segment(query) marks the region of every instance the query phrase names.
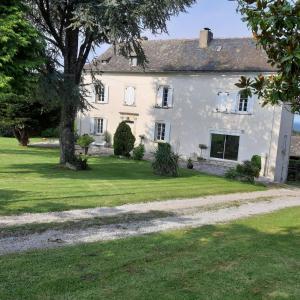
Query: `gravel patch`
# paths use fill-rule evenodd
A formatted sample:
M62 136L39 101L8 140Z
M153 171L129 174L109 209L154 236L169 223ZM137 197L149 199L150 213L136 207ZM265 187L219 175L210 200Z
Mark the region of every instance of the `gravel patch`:
M246 203L236 207L232 207L196 213L189 215L172 216L158 219L128 223L105 225L97 228L93 227L81 230L68 230L70 231L49 230L39 234L39 233L18 237L11 237L0 239L0 255L37 249L56 248L62 246L111 240L153 233L162 231L178 229L188 227L199 227L204 225L222 223L254 215L267 213L289 207L300 206L300 197L286 197L278 197L268 201L263 201L255 203Z
M110 217L124 214L141 213L147 213L153 211L162 211L166 212L175 211L179 211L185 209L197 208L209 205L234 202L235 201L245 201L260 198L264 198L284 196L289 196L300 197L300 189L297 190L293 189L274 189L270 190L248 193L239 193L223 195L210 196L197 198L172 200L133 204L129 204L116 207L103 207L88 209L44 213L26 214L0 217L0 228L3 228L11 226L19 226L27 224L33 224L58 223L88 219L99 217Z

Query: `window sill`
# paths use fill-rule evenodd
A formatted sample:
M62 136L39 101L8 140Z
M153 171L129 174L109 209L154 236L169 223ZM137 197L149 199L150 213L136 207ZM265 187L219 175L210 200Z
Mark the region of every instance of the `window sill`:
M136 104L131 105L123 103L123 106L130 107L136 107Z
M166 107L158 106L154 106L155 109L165 109L166 110L174 108L172 107Z
M216 109L212 112L217 113L227 114L238 115L253 115L253 113L249 112L232 111L220 111Z
M235 160L223 159L219 158L209 157L208 159L212 161L228 163L238 164L239 162L239 160Z
M100 104L101 105L108 104L108 102L95 102L95 104Z

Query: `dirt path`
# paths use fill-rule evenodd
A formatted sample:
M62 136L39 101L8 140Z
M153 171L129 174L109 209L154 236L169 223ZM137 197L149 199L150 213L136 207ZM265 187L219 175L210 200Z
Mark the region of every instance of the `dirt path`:
M83 220L98 217L109 217L132 213L146 213L152 211L164 211L162 212L176 211L184 209L188 209L197 208L209 205L239 201L241 202L254 199L278 197L280 196L285 197L291 196L300 197L300 189L273 189L271 190L248 193L239 193L204 197L188 199L161 201L126 205L115 207L107 207L87 209L45 213L25 214L13 216L0 216L0 228L3 228L11 226L18 226L27 224L42 223L61 223L69 221Z
M242 204L240 206L236 206L208 211L196 212L189 214L178 215L157 219L127 223L107 225L87 228L82 230L78 229L64 230L48 230L42 233L36 233L23 236L14 236L0 239L0 255L36 249L54 248L69 245L117 239L163 231L188 227L198 227L209 224L214 224L226 222L254 215L267 213L288 207L300 206L300 197L296 195L290 196L282 195L271 200L262 200L255 203L251 202Z

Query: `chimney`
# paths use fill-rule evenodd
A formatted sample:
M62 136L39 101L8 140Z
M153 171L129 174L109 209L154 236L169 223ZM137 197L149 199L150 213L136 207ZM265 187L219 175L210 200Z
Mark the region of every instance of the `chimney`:
M211 42L213 38L213 34L211 30L208 28L203 28L205 29L201 30L200 34L199 47L203 49L208 47L209 43Z

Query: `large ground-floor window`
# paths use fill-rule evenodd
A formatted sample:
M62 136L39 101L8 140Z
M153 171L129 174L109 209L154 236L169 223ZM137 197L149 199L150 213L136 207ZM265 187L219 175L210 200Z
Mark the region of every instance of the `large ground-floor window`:
M237 161L238 159L239 146L240 138L239 136L230 135L218 134L212 134L211 139L211 151L210 155L212 158L216 158Z

